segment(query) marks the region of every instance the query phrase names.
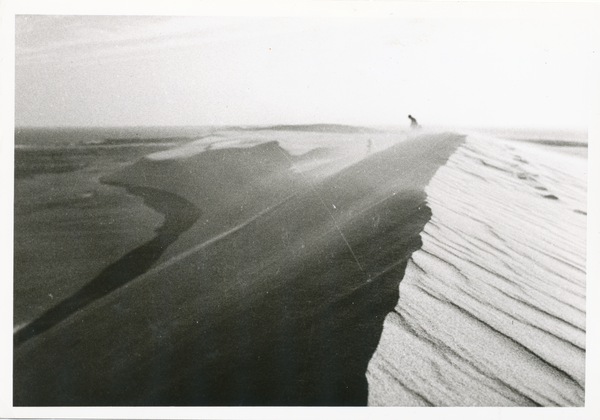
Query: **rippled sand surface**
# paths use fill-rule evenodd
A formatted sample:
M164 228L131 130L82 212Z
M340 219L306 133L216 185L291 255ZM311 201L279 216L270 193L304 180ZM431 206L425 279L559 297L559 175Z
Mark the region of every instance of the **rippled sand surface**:
M394 311L386 319L381 341L369 367L369 403L373 405L498 406L529 405L558 406L582 406L584 402L585 377L586 227L586 159L523 143L494 141L479 136L468 136L467 140L438 172L426 189L433 216L422 233L423 247L413 254L400 288L400 299Z
M561 147L497 139L474 133L469 135L429 131L381 131L354 127L321 125L216 130L191 141L179 140L148 155L140 145L123 156L120 141L85 149L85 166L63 154L59 174L47 173L47 150L39 167L35 150L28 152L32 169L20 183L16 229L19 242L15 281L14 404L18 406L233 406L241 405L318 406L360 405L407 406L581 406L585 403L586 159L583 153L562 153ZM31 191L43 191L49 185L57 186L54 192L36 195L33 207ZM65 223L75 214L80 231ZM74 193L67 189L79 179L81 184ZM39 254L39 267L29 264Z

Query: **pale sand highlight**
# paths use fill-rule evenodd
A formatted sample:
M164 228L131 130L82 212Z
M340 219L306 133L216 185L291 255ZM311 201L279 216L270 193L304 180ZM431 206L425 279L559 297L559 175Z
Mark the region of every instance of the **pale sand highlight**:
M166 193L153 195L157 207L169 212L169 194L175 194L199 209L199 220L162 251L151 269L15 348L15 405L413 405L466 406L583 405L585 382L585 292L586 160L545 150L538 146L470 135L464 144L461 136L420 131L418 138L408 133L370 132L311 132L314 127L229 131L206 137L173 150L155 153L106 178L106 182Z
M426 189L433 215L422 234L424 247L413 254L400 289L400 299L394 311L387 317L381 341L369 367L369 404L374 405L496 406L537 405L583 406L585 382L585 296L586 160L550 152L528 144L496 141L470 135L467 140L439 171Z

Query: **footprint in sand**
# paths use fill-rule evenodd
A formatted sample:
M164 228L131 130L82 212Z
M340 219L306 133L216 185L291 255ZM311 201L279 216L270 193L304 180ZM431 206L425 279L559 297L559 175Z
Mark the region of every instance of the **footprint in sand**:
M517 161L521 163L523 163L527 164L530 163L526 160L517 155L516 156L515 154L514 159Z
M529 173L525 171L520 172L516 173L516 177L522 180L526 181L537 190L542 191L549 191L546 187L539 185L535 185L538 181L537 182L538 175ZM526 160L515 154L514 160L520 163L525 164L529 164ZM552 194L541 195L544 198L554 200L559 200L559 198ZM517 168L522 169L522 166L518 164L514 164L510 166Z
M516 175L518 178L524 180L529 181L536 190L543 191L547 191L549 190L545 187L540 185L533 185L537 182L536 177L537 179L537 175L531 174L525 172L521 172ZM543 198L554 200L558 200L560 199L556 196L552 194L545 194L547 195L542 195Z

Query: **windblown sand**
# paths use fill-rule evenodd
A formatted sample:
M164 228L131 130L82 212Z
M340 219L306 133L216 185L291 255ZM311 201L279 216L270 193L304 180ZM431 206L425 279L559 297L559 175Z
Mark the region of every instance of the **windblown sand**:
M151 238L98 272L68 297L17 329L15 334L14 405L461 405L582 405L584 392L585 320L585 177L581 175L582 158L558 155L529 145L447 133L414 134L332 129L327 132L283 128L225 132L148 156L101 179L107 184L122 187L165 216Z
M400 299L394 311L386 318L382 339L369 367L369 403L375 405L512 406L516 405L583 406L585 383L585 350L586 160L520 143L501 143L469 136L426 188L433 215L422 233L423 247L413 254L400 288Z

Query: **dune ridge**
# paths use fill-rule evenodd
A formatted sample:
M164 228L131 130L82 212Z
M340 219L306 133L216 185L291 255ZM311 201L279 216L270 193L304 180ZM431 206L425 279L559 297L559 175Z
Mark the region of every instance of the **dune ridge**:
M105 179L132 188L156 188L187 200L197 208L201 217L162 254L155 267L16 348L14 363L14 405L365 405L368 395L365 371L380 338L383 319L398 301L398 287L411 254L421 246L420 232L431 216L423 189L464 138L450 133L416 137L333 172L302 173L291 156L274 143L239 149L214 149L187 156L175 154L160 160L145 159Z
M423 247L412 255L400 288L400 298L394 311L386 318L382 337L368 369L369 405L400 406L427 405L448 406L583 406L585 401L585 241L586 163L584 159L553 152L525 143L493 140L471 135L436 175L426 189L433 215L422 233Z
M264 130L277 131L290 131L313 132L342 133L361 133L378 132L378 130L371 128L338 124L308 124L306 125L278 125L262 127L255 127L247 128L247 130L258 131Z

